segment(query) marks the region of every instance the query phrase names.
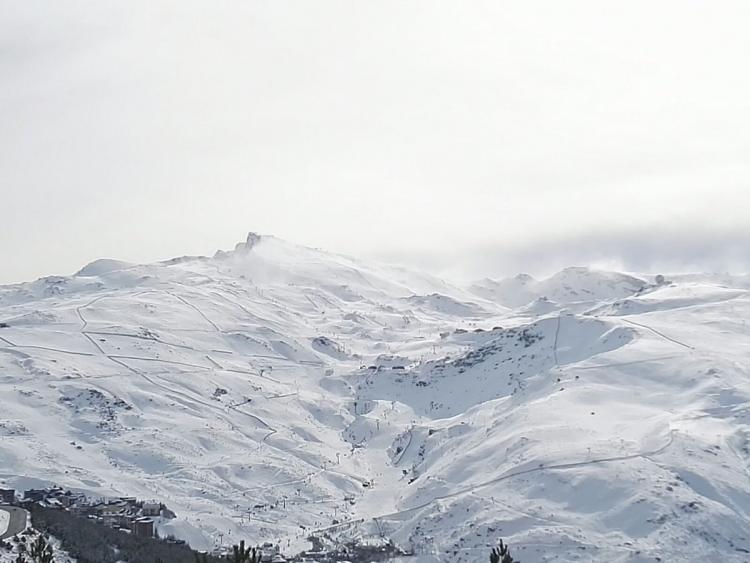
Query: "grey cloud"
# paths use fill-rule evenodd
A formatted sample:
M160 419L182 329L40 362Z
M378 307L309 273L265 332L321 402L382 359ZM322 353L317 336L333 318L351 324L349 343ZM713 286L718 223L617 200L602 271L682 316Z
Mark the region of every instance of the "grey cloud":
M523 272L538 276L546 276L569 266L587 266L645 273L708 272L747 273L750 269L750 228L739 228L723 230L695 227L682 228L660 228L607 231L600 230L573 236L565 235L528 242L483 245L420 255L397 254L393 253L382 258L403 262L416 263L425 268L450 278L473 279L484 277L501 278Z

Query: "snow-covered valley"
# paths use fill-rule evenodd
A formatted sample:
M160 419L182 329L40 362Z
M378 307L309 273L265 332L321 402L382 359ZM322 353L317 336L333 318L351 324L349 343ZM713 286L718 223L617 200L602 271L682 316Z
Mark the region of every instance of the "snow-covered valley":
M145 266L100 259L74 274L0 287L0 484L17 488L52 483L95 495L160 499L178 516L159 527L203 550L240 540L277 543L289 554L308 548L310 534L330 539L384 537L416 555L410 561L480 561L501 536L523 563L550 561L697 561L704 557L729 562L750 562L750 276L718 275L639 276L571 267L543 281L523 275L507 280L483 280L464 287L402 268L373 264L288 243L276 238L252 234L234 250L209 257L184 257Z

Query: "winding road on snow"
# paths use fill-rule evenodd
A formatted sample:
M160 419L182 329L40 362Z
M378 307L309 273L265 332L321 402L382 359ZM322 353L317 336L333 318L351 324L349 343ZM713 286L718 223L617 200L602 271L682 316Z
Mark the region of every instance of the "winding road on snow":
M11 506L1 506L0 511L8 515L7 524L4 531L0 532L0 540L3 540L12 537L25 530L27 519L27 512L23 509Z

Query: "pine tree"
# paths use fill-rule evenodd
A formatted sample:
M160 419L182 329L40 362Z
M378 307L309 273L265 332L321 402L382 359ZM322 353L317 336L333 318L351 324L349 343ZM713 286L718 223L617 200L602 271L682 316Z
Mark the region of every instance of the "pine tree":
M234 563L260 563L261 559L261 550L254 548L249 548L245 549L245 544L244 540L241 540L239 546L235 544L233 547L233 555L228 559Z
M29 552L31 556L36 563L53 563L53 548L41 534L40 534L35 542L31 544Z
M510 554L508 546L504 544L501 539L498 548L493 548L491 552L490 559L490 563L520 563L520 561L515 560Z

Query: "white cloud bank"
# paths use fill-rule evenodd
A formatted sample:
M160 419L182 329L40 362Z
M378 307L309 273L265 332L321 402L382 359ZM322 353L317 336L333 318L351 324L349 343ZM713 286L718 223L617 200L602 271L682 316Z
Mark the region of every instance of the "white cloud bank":
M576 2L245 2L137 1L120 3L0 0L0 283L70 271L99 256L144 261L229 247L249 230L273 233L298 242L359 255L393 256L443 269L460 263L443 258L460 254L467 270L546 270L554 263L599 261L667 268L677 264L704 269L745 263L723 244L746 239L750 217L750 74L744 71L750 51L749 6L745 1ZM653 246L652 232L666 232L674 244ZM715 250L691 252L700 240L714 240ZM577 241L574 254L560 241Z

